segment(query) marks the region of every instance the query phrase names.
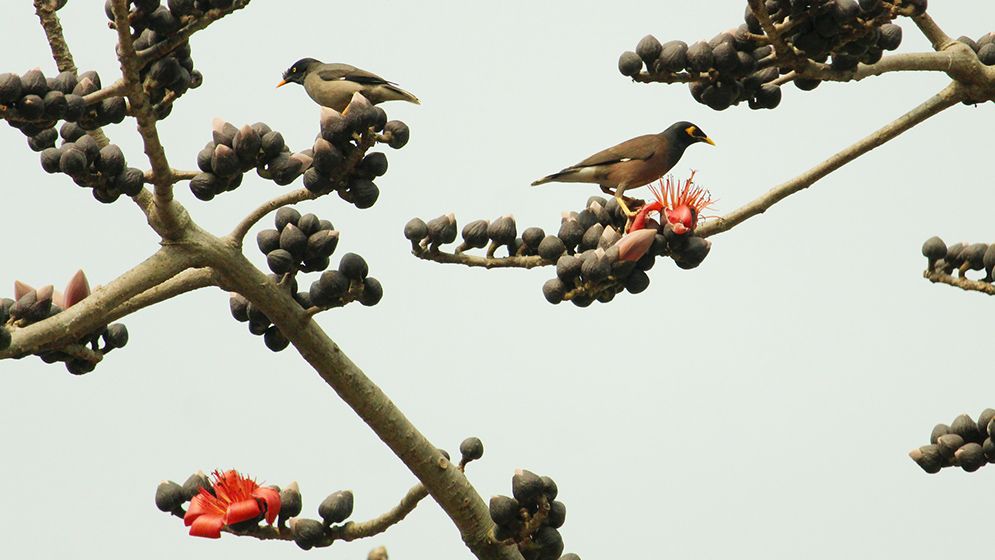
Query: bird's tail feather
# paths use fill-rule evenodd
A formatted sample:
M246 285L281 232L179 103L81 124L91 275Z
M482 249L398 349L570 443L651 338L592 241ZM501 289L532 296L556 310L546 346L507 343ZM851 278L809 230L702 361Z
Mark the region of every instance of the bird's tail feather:
M531 183L532 186L538 186L547 183L557 181L561 181L565 179L569 182L569 178L576 173L577 170L573 168L567 168L555 173L543 177Z

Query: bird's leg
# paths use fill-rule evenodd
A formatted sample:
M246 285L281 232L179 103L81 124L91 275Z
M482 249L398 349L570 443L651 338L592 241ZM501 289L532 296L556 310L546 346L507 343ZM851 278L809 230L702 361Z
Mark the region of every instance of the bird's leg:
M637 213L631 210L630 210L626 203L627 197L622 196L624 191L625 191L625 187L619 185L615 190L614 196L617 202L622 210L630 221Z

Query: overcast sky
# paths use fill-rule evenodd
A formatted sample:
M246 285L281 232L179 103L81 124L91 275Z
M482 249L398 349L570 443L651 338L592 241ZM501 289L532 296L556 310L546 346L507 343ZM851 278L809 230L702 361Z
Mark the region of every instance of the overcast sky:
M683 86L634 84L616 72L617 57L647 33L694 42L740 23L745 2L406 2L375 0L364 2L258 2L196 35L191 46L205 85L183 97L159 130L174 167L192 169L215 116L239 125L262 120L281 132L296 151L311 145L319 112L299 86L273 89L288 65L304 56L351 63L380 74L420 96L423 105L385 104L388 114L411 125L411 144L393 152L377 206L362 211L331 197L299 206L333 221L342 234L337 255L358 251L385 287L385 299L374 308L351 306L319 315L319 323L434 443L452 451L470 434L482 438L486 454L468 472L483 497L508 492L515 467L554 477L569 511L562 532L567 548L588 560L628 558L965 558L987 550L992 472L924 474L905 453L927 442L932 425L995 405L995 381L989 361L992 299L924 281L920 243L933 234L951 241L992 242L991 108L959 105L713 241L711 255L693 272L659 260L648 291L584 309L546 304L540 290L552 269L482 271L415 260L401 231L406 219L456 212L460 224L513 212L520 225L557 230L561 210L579 209L596 188L579 185L528 186L532 180L624 139L690 119L718 143L691 147L674 172L696 170L725 213L805 170L923 101L946 85L943 74L888 75L854 84L826 84L809 93L786 87L780 109L757 112L742 106L718 113L694 102ZM224 536L219 542L190 538L179 520L158 512L152 504L156 483L202 470L235 467L269 483L300 482L307 516L332 490L353 489L356 519L370 518L393 506L416 479L291 349L275 355L228 315L227 294L207 288L125 318L132 341L83 378L33 357L0 363L0 478L7 483L0 511L0 550L8 558L297 558L295 545ZM0 126L3 174L1 295L10 296L14 280L61 286L81 266L94 284L106 283L156 250L156 238L133 203L101 204L62 175L45 175L19 131ZM438 505L426 500L406 521L380 536L309 554L326 558L360 560L372 547L386 544L394 560L471 557ZM98 0L72 0L60 13L79 68L98 70L106 85L117 77L114 42ZM1 71L55 70L30 1L8 2L0 29ZM176 195L202 227L227 233L250 208L286 189L248 174L240 189L203 204L182 185ZM979 37L995 24L995 4L934 2L930 13L949 34ZM134 166L147 168L133 120L105 129ZM903 19L904 50L929 49L912 22ZM250 259L264 267L264 257L249 243Z

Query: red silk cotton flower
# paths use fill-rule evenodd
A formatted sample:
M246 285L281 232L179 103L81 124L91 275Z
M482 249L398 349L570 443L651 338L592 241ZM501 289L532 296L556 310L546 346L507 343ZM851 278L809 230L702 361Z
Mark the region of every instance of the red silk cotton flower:
M280 509L279 492L273 488L259 486L255 481L233 470L223 471L216 471L212 473L213 482L212 486L213 494L204 488L200 489L199 494L193 497L184 518L184 524L190 527L190 535L208 538L220 538L221 529L238 524L255 524L262 519L272 525L278 516Z
M694 170L686 181L675 180L671 174L660 180L661 189L650 184L650 188L656 199L644 205L639 211L627 231L635 231L657 225L647 217L652 211L661 214L663 225L669 224L677 235L683 235L689 232L693 232L701 218L701 212L710 207L714 203L708 191L694 184Z

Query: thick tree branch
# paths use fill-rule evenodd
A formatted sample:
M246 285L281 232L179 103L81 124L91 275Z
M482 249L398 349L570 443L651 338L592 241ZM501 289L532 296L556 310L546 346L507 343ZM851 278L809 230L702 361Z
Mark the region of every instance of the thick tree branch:
M194 260L189 253L173 246L164 248L108 284L94 291L85 299L62 312L40 322L13 330L11 345L0 353L0 359L24 356L46 350L54 350L77 342L80 338L97 330L123 314L115 314L113 310L146 291L151 290L173 278L193 264Z
M457 526L465 543L478 558L492 560L522 560L517 548L493 543L488 535L493 524L490 519L487 506L457 466L450 463L427 438L419 432L378 386L363 373L289 295L248 262L233 241L217 242L205 243L209 252L206 259L219 270L225 288L240 293L261 310L280 330L326 382L374 431L417 477Z
M837 153L794 179L776 186L760 197L723 217L702 224L697 230L697 236L706 237L727 231L749 218L761 214L781 200L810 186L823 177L933 116L965 99L960 84L953 83L914 109L856 143Z
M990 295L995 295L995 285L978 280L972 280L962 276L958 277L939 271L931 271L927 270L923 272L923 277L933 283L941 283L960 288L961 290L981 292Z
M138 123L138 129L142 137L145 151L153 170L154 195L153 215L149 218L157 232L166 239L176 238L188 217L184 211L173 203L172 180L171 170L164 150L158 136L155 116L148 98L143 88L138 64L128 21L128 9L127 0L112 0L113 11L118 35L118 56L132 113Z

